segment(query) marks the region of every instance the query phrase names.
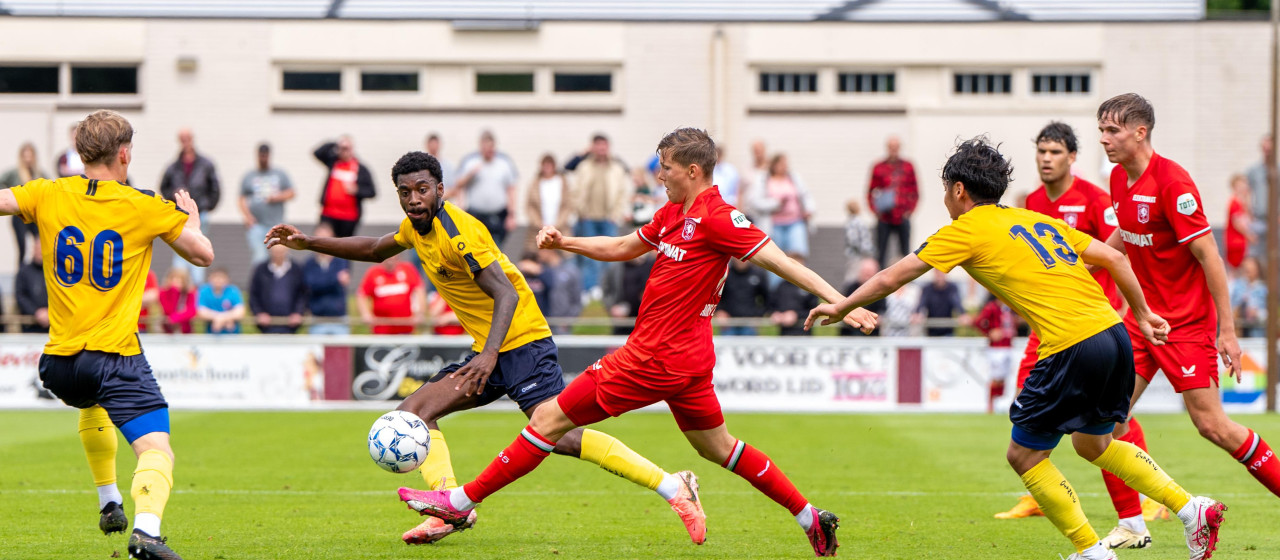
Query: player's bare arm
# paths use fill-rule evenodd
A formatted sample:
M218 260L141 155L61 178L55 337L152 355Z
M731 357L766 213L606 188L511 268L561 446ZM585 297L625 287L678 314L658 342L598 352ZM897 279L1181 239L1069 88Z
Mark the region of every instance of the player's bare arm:
M816 273L786 255L773 241L770 240L748 260L752 263L778 275L789 282L804 289L827 302L834 302L843 299L839 291L831 286ZM844 315L843 320L852 327L869 334L875 328L877 314L860 308Z
M211 265L215 257L211 242L201 231L199 214L197 205L186 190L182 190L175 193L174 197L176 206L184 211L188 216L182 232L176 240L170 245L176 253L189 262L200 267L206 267Z
M1107 244L1093 240L1081 255L1086 264L1105 268L1113 279L1133 312L1136 321L1145 338L1154 345L1163 345L1167 340L1170 328L1166 320L1152 312L1148 306L1138 280L1124 255Z
M387 234L381 237L348 237L344 238L316 237L304 234L294 226L286 224L280 224L273 227L268 233L264 242L268 248L279 244L295 250L308 250L350 260L368 262L381 262L405 250L405 248L396 242L393 234Z
M1107 245L1123 254L1127 254L1127 250L1121 236L1121 229L1117 228L1108 236L1106 243Z
M15 197L10 189L4 189L0 191L0 215L11 215L16 214L20 211Z
M640 257L652 249L650 245L644 242L635 231L625 236L611 237L575 237L563 236L555 226L544 226L536 237L539 248L548 249L559 249L582 255L595 260L608 262L625 261Z
M487 339L482 350L466 364L450 375L449 379L457 379L455 390L461 390L465 387L465 396L478 395L484 388L497 360L501 346L505 340L517 306L519 297L514 287L500 265L494 262L480 271L475 278L476 282L485 293L494 300L494 307Z
M1200 262L1206 278L1209 291L1217 311L1218 325L1217 347L1224 364L1230 367L1231 373L1238 382L1242 380L1241 349L1234 330L1235 323L1228 292L1225 268L1216 243L1211 235L1204 235L1193 240L1187 245L1194 257Z
M852 294L839 302L820 305L812 310L805 322L806 330L810 329L820 317L827 317L821 324L828 325L840 320L853 310L884 298L933 268L913 253L875 275Z

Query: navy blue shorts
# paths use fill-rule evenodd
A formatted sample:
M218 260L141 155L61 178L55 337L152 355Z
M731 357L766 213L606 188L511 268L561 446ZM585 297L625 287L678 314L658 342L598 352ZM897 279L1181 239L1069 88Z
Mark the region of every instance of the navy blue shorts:
M1010 409L1010 418L1014 425L1014 440L1021 445L1034 449L1051 449L1061 435L1080 432L1098 435L1111 432L1114 423L1127 421L1135 380L1134 358L1130 337L1122 324L1117 324L1072 346L1038 361L1028 377L1024 387Z
M43 354L39 361L39 376L44 387L69 406L84 409L96 404L102 406L117 427L122 427L132 420L150 412L168 407L148 363L142 354L130 356L87 350L71 356L63 356Z
M505 394L518 403L521 410L526 411L536 405L561 393L565 387L562 370L558 361L557 348L551 338L543 338L499 354L497 362L480 397L479 406L487 405ZM478 353L472 352L460 362L446 365L431 381L439 381L468 363Z

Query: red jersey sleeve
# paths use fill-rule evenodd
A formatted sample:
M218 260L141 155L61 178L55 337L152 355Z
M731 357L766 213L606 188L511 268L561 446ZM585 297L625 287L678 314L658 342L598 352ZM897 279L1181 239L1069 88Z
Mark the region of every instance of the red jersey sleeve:
M651 221L637 230L640 239L654 249L658 248L660 239L662 232L662 224L666 223L668 216L674 206L670 202L656 211Z
M374 296L374 289L375 287L374 276L378 274L376 270L371 268L366 273L361 283L360 289L360 293L371 298Z
M1167 184L1160 201L1162 211L1169 223L1179 244L1184 244L1196 238L1211 232L1211 228L1203 211L1199 193L1196 187L1189 177L1180 177Z
M1097 239L1104 241L1118 228L1118 220L1109 195L1099 188L1097 195L1091 202L1087 211L1090 227L1087 233Z
M708 229L708 244L715 250L744 261L755 255L769 240L769 236L755 226L739 210L725 204L709 214L699 226Z

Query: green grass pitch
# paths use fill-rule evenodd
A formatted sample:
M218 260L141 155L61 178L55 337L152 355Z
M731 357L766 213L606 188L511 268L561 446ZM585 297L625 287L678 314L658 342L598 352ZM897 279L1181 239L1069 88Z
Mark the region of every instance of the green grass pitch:
M376 412L175 412L173 416L176 486L163 520L171 545L187 559L646 558L811 558L805 537L787 513L732 474L697 457L666 414L634 414L599 425L669 471L691 468L700 475L709 528L707 545L694 547L674 514L658 496L575 459L553 456L537 471L484 503L476 528L433 545L409 547L398 536L420 520L394 496L398 485L424 486L419 474L394 475L380 470L368 459L364 439ZM888 415L812 415L732 414L727 419L734 434L769 453L811 501L842 516L840 556L877 559L1056 559L1072 552L1069 543L1043 518L997 522L991 514L1009 507L1023 488L1004 460L1009 425L1001 416L910 414ZM0 557L16 559L109 558L126 550L124 536L103 537L97 530L96 496L76 435L76 412L69 410L0 412ZM1230 506L1217 559L1280 559L1280 503L1225 454L1198 437L1185 415L1150 415L1143 418L1153 456L1190 491L1218 497ZM525 422L517 411L468 412L443 422L459 478L470 479L516 435ZM1103 534L1114 526L1114 514L1097 471L1063 445L1054 460L1074 484L1095 527ZM1186 559L1180 522L1159 520L1151 525L1155 543L1152 549L1121 552L1122 559ZM1240 416L1239 420L1280 442L1280 416ZM134 459L122 440L118 467L126 500Z

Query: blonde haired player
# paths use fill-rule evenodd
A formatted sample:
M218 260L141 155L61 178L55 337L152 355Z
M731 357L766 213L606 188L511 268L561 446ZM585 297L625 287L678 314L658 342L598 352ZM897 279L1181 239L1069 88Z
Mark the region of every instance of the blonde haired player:
M130 558L167 560L180 559L160 535L160 520L172 487L173 452L170 447L168 408L137 340L138 317L155 237L164 240L181 257L198 266L209 266L215 257L210 242L201 233L197 206L186 192L177 192L176 204L125 183L132 156L132 125L119 114L103 109L88 116L76 129L75 146L85 167L84 174L55 180L38 179L0 193L0 215L19 214L25 222L38 224L49 296L50 336L39 362L39 375L44 387L69 405L80 409L79 432L99 495L100 527L106 534L126 530L128 523L116 484L115 461L117 441L112 425L121 431L138 456L131 492L135 505L134 530L127 545Z
M1002 206L998 202L1007 189L1011 167L997 149L981 138L962 143L943 167L944 202L953 221L931 236L917 251L878 274L842 302L821 305L811 311L806 328L825 315L825 324L839 320L852 310L884 297L933 268L947 273L958 265L1025 319L1040 339L1039 358L1010 411L1013 428L1007 458L1044 513L1077 549L1068 560L1115 560L1115 553L1103 543L1086 518L1074 489L1048 458L1063 434L1069 434L1077 454L1177 513L1184 524L1191 560L1211 558L1225 506L1207 497L1193 497L1167 475L1146 453L1132 443L1111 439L1116 424L1126 420L1135 379L1132 345L1124 324L1084 265L1105 267L1129 303L1137 332L1145 343L1160 347L1168 337L1168 322L1150 311L1137 279L1121 253L1060 221L1028 210Z

